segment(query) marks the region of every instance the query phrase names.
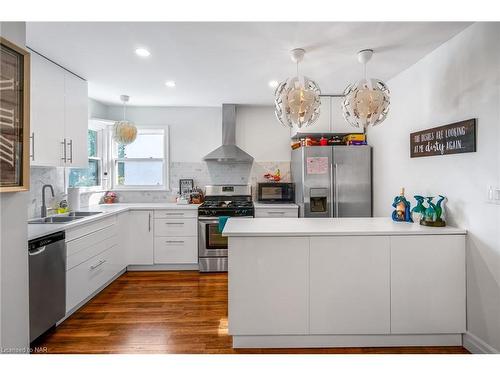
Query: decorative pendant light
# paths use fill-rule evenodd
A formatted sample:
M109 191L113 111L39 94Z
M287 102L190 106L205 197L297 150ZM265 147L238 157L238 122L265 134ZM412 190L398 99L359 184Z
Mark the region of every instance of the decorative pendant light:
M313 124L318 118L320 114L320 89L316 82L306 77L299 75L299 64L303 59L305 53L305 49L295 49L291 51L291 59L296 63L297 69L297 76L284 81L278 85L275 91L275 115L282 125L287 126L291 128L295 126L299 128Z
M125 95L121 95L120 98L123 104L123 120L115 122L113 132L113 137L115 141L119 144L126 145L134 142L137 136L137 129L135 125L131 122L126 120L126 105L130 98L129 96Z
M390 99L390 91L384 82L378 79L367 78L366 69L366 65L373 55L373 50L368 49L358 52L358 59L360 63L364 64L364 78L357 82L348 86L344 92L344 99L342 103L343 116L348 123L354 127L365 130L369 125L374 126L379 124L384 121L389 111Z

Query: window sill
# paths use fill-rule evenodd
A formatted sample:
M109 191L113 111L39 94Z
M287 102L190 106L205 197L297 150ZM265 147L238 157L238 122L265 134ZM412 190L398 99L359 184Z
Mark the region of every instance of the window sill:
M78 187L81 194L82 193L97 193L101 192L103 193L107 191L106 189L105 189L101 186L97 186L95 187ZM70 186L69 188L71 188Z
M162 187L163 188L114 188L110 189L110 191L117 192L169 192L173 191L171 189L167 189Z

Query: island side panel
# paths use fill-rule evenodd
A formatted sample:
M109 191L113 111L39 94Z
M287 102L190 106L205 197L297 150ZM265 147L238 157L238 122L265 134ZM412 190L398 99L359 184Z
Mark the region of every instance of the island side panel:
M334 236L329 237L312 237L310 241L310 326L311 334L390 334L390 240L388 236Z
M305 237L229 237L228 271L229 285L228 330L230 335L303 335L309 333L309 238Z
M431 235L427 236L391 236L391 333L396 334L464 333L466 327L465 235Z

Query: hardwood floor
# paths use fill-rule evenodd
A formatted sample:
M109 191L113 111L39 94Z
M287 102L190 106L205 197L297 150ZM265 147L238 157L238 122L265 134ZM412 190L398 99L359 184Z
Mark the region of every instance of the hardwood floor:
M319 349L232 349L231 337L227 335L227 274L201 274L191 271L181 272L127 272L119 278L54 330L46 334L37 341L34 346L45 347L47 353L207 353L215 354L234 353L296 353L307 354L328 353L347 354L378 353L463 354L468 353L463 347L411 347L389 348L343 348Z

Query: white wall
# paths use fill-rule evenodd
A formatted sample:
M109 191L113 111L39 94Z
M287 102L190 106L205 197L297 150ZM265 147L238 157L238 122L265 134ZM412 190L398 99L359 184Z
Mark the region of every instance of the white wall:
M221 107L127 107L127 119L134 121L138 125L170 125L170 154L171 162L200 162L204 156L222 144L222 126ZM237 145L254 157L256 161L290 161L290 131L279 124L275 118L273 108L269 106L237 106L236 117L236 141ZM123 109L119 106L109 106L108 111L108 119L121 119L123 115Z
M389 216L392 210L391 202L402 186L406 187L407 194L415 204L412 195L446 195L449 200L446 206L448 221L468 229L467 262L467 297L468 331L495 349L500 351L500 205L486 204L487 185L500 186L500 51L497 47L500 34L500 23L476 23L444 44L417 63L388 82L391 93L391 110L385 122L377 127L368 130L368 138L374 153L374 216ZM470 118L478 118L477 152L473 153L409 159L409 132L447 124Z
M29 348L29 316L28 293L28 269L27 246L27 217L28 193L0 193L0 348L7 349L18 349ZM20 46L25 46L25 22L0 22L0 35Z
M127 119L135 122L137 126L148 125L169 125L170 147L170 162L200 162L204 156L217 147L221 145L221 131L222 127L221 112L221 108L213 107L127 107ZM122 119L124 109L120 106L110 106L108 109L108 117L113 120L118 119Z
M237 106L236 117L236 142L238 146L254 157L255 161L290 161L291 156L290 141L290 129L283 127L276 118L274 112L274 107L270 106Z

